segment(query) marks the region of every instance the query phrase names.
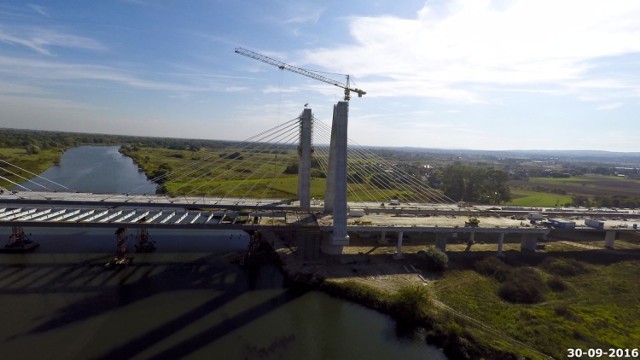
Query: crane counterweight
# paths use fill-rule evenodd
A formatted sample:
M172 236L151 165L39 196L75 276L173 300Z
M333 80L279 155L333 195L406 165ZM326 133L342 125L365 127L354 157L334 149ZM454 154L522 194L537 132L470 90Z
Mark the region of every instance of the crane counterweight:
M235 49L235 53L272 65L277 67L281 70L286 70L324 82L344 89L344 101L350 101L350 92L355 92L360 98L367 93L360 89L354 88L350 88L350 84L349 75L346 75L346 84L340 82L320 75L313 71L293 66L267 56L240 47Z

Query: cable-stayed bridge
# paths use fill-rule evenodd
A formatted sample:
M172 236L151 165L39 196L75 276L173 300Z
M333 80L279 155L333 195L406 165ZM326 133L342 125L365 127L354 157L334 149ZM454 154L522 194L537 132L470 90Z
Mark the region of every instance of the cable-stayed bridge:
M137 188L123 194L99 194L76 192L64 185L42 177L2 160L2 179L14 183L14 190L3 189L0 199L0 226L21 227L45 227L56 226L79 227L221 229L292 231L312 227L323 237L323 250L328 253L340 253L349 242L349 233L380 233L383 239L387 232L397 233L400 244L404 233L423 232L441 234L440 243L446 244L446 234L469 233L472 238L475 233L496 233L501 244L506 234L522 234L525 247L535 247L535 239L547 233L547 228L523 226L521 222L504 219L479 226L466 226L465 217L479 215L478 210L460 208L457 203L426 183L423 172L392 163L368 148L347 139L348 102L340 102L335 106L332 124L328 125L313 116L310 109L305 108L301 115L218 151L185 163L174 169L165 169L150 180L158 184L159 192L171 192L172 196L157 194L137 194ZM23 182L9 180L10 174Z

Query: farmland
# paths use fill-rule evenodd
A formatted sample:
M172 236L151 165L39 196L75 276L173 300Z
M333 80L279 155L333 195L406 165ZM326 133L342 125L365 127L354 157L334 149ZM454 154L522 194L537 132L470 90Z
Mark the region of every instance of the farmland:
M572 205L572 196L580 196L592 199L600 197L620 197L635 198L640 196L640 180L631 179L624 177L596 175L585 175L565 178L538 177L530 178L528 180L511 180L509 183L512 193L512 200L510 204L516 205L563 206L567 204Z

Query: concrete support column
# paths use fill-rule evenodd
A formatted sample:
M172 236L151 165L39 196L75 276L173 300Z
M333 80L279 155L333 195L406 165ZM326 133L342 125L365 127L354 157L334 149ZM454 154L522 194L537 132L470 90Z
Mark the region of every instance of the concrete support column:
M333 234L328 243L323 246L323 251L332 254L342 254L342 247L349 244L349 237L347 231L347 138L348 116L348 102L340 100L334 108L334 116L332 124L332 133L329 158L329 173L327 179L327 186L325 196L325 212L332 208L333 218ZM333 182L333 194L331 194L330 182ZM328 204L333 206L327 206L327 201L331 199L334 201Z
M311 146L312 122L312 113L311 109L305 108L300 118L300 140L298 150L299 157L298 188L298 196L300 203L300 207L302 211L310 211L310 206L311 158L312 150Z
M403 259L404 257L402 252L403 232L399 232L398 235L398 237L396 249L396 253L394 256L395 259Z
M467 241L467 245L465 249L465 251L470 251L471 249L471 248L475 242L475 232L470 232L469 235L469 240Z
M497 252L499 256L502 256L503 254L503 246L505 235L505 233L499 233L498 244L498 248Z
M436 237L435 244L436 248L437 248L443 252L446 252L447 240L445 234L440 233L436 233Z
M335 154L337 125L336 122L337 115L336 114L337 110L337 106L334 106L333 113L333 117L331 130L330 141L328 165L325 189L324 210L325 213L329 213L333 212L335 199L335 183L336 161Z
M528 251L535 252L537 244L537 238L528 236L528 235L523 233L521 236L521 251Z
M612 230L607 230L605 234L605 240L604 238L605 247L609 249L614 249L615 247L615 245L616 231Z
M385 245L383 244L388 244L386 237L386 231L382 231L381 234L381 235L378 241L378 244Z

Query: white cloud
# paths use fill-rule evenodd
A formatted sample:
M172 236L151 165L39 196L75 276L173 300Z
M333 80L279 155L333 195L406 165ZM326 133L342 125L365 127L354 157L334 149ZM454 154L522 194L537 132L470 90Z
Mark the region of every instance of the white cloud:
M447 4L447 11L439 11L429 2L412 18L407 19L389 16L377 17L353 17L350 23L350 34L355 43L335 48L313 49L302 54L306 63L320 65L326 69L354 74L360 78L362 87L369 92L368 96L401 96L412 95L466 102L484 102L480 95L469 89L468 84L521 85L554 85L583 81L595 67L594 59L640 52L640 21L640 1L612 0L605 3L593 0L516 0L498 8L491 0L458 0ZM375 77L382 80L366 81L366 77Z
M16 45L21 45L41 54L46 55L52 55L50 47L57 47L76 48L90 50L107 50L101 43L89 38L65 33L52 29L24 27L14 28L10 31L5 29L0 28L0 42Z
M125 71L108 66L77 63L67 63L44 60L35 60L27 58L23 58L0 56L0 76L24 79L28 79L39 82L46 81L72 81L87 80L111 82L117 83L134 88L159 91L185 91L190 92L213 91L216 89L206 85L202 86L198 86L186 84L166 82L151 81L132 75ZM221 92L225 89L219 89Z
M45 17L49 18L50 16L47 12L45 7L40 5L32 4L28 4L28 7L35 11L37 13Z
M325 10L324 8L312 3L308 3L304 1L298 1L292 2L288 1L282 3L281 12L284 19L281 23L288 24L294 24L317 23Z
M598 110L613 110L621 107L624 104L617 102L619 103L615 103L605 104L601 105L596 108Z

